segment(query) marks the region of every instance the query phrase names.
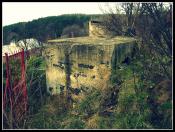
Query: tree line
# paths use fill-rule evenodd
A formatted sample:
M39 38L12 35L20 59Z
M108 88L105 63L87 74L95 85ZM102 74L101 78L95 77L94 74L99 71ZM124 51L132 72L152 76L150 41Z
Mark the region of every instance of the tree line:
M26 22L21 22L3 27L3 43L4 45L8 44L12 41L18 42L20 40L26 39L33 38L39 41L40 42L45 42L49 39L54 39L63 36L70 36L69 34L69 32L73 30L74 32L76 28L76 33L75 31L74 36L84 35L87 34L87 30L86 32L88 21L92 18L97 16L99 15L95 15L75 14L67 14L65 15L55 16L51 16L37 19L32 21ZM68 29L70 29L70 30L68 33Z

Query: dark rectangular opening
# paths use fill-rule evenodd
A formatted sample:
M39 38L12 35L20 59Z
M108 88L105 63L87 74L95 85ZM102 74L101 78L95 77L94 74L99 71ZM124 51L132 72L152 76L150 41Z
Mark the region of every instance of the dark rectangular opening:
M98 23L96 24L100 23L99 24L103 22L97 21L93 21L95 20L91 21L91 23Z
M78 67L86 68L93 69L94 67L95 66L83 64L78 64Z

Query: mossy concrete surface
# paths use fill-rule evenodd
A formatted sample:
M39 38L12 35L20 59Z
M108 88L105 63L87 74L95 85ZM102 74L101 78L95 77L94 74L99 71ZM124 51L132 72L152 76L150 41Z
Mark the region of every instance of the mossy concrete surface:
M61 44L65 42L71 44L83 45L87 44L100 45L109 45L118 44L131 42L136 40L135 39L131 37L125 37L121 36L111 37L113 38L109 37L106 38L102 37L91 37L87 36L89 37L82 37L70 38L62 39L48 40L48 43L51 44L61 43Z
M56 94L61 92L61 90L65 91L66 90L65 86L66 84L67 64L70 69L70 81L69 83L71 88L79 88L84 87L82 88L91 87L102 88L109 79L111 72L112 68L116 68L117 64L122 62L125 58L131 55L133 48L136 43L135 39L130 37L126 37L118 36L119 37L112 38L82 37L62 39L50 40L48 42L48 46L46 46L43 55L45 56L47 64L46 75L48 91L52 94ZM69 55L69 59L65 59L68 57ZM69 62L66 61L69 60Z

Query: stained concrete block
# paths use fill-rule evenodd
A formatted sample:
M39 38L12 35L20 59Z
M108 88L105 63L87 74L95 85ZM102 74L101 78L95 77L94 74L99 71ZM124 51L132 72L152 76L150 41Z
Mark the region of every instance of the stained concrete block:
M43 52L46 59L47 65L46 74L48 93L55 94L60 93L62 87L66 92L66 85L67 81L66 76L68 72L66 71L70 69L69 74L70 80L69 84L71 88L89 87L102 88L109 79L111 72L112 68L115 68L117 64L121 63L124 59L132 53L134 45L136 45L135 39L126 37L117 37L109 39L105 38L83 37L79 37L75 38L72 38L52 40L48 41L48 45Z

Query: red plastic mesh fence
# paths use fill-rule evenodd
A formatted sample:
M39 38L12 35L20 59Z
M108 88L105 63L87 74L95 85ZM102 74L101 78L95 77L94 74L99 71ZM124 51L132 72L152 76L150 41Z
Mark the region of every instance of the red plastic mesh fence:
M24 50L9 56L8 55L6 52L5 57L5 61L6 67L3 68L6 68L6 85L3 92L3 108L4 112L10 113L11 111L12 115L13 121L17 122L21 121L24 117L27 111L27 102L28 98L27 93L26 79L25 64L25 55Z

